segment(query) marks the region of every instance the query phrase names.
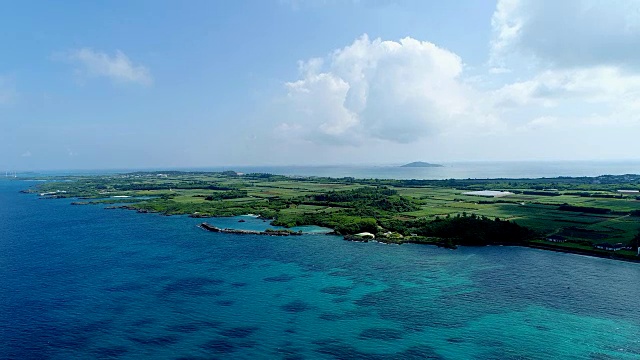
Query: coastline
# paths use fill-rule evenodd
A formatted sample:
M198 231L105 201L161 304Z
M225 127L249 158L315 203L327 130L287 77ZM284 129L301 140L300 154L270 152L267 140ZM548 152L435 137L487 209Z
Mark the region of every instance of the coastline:
M313 225L333 229L333 234L345 236L345 240L359 241L358 234L369 234L378 242L394 244L408 243L427 244L454 249L458 246L486 246L499 245L518 246L634 262L640 261L631 250L616 251L602 246L609 242L617 249L633 244L628 241L639 227L640 198L635 191L622 192L618 189L640 189L640 175L611 176L607 175L594 178L578 178L429 180L398 180L338 178L292 177L269 174L244 174L228 171L223 173L191 173L175 172L167 174L137 173L101 176L50 178L45 182L20 192L40 195L40 199L77 199L71 205L108 205L106 209L118 208L164 215L185 215L195 218L219 218L252 214L282 229L263 231L235 229L233 225L220 228L203 222L199 226L207 231L242 234L286 236L299 234L290 227ZM485 195L498 192L509 196L493 197ZM563 240L556 242L544 241L555 236Z
M204 222L198 225L201 229L212 232L225 233L243 235L253 235L276 236L299 236L303 234L301 231L297 232L290 230L281 230L267 229L263 231L249 230L236 229L230 228L220 228L207 223L208 222Z
M367 243L369 242L396 245L410 244L421 245L427 245L454 250L461 246L472 247L497 246L522 247L571 254L621 261L640 263L640 258L622 254L610 253L605 253L597 250L593 250L574 248L569 248L540 243L531 242L525 244L503 243L497 243L473 246L467 245L457 245L447 242L446 239L424 239L428 241L415 240L397 241L398 240L380 238L376 239L357 239L346 235L343 240L347 241Z
M640 263L640 258L638 257L634 258L630 256L626 256L621 254L611 253L603 253L595 251L590 251L583 249L573 249L558 247L550 246L546 244L542 244L532 243L534 244L522 245L516 245L530 248L556 252L567 253L586 256L595 257L612 260Z
M220 332L253 326L262 327L247 338L228 338L231 345L259 339L254 355L277 348L290 339L304 339L298 345L304 349L312 340L340 336L345 343L361 343L361 332L389 335L378 328L379 323L406 334L403 340L367 340L373 347L395 341L437 343L448 349L454 346L467 346L458 340L487 336L486 329L493 329L489 336L509 339L517 331L523 331L533 348L566 343L566 338L549 334L568 334L585 343L586 355L593 351L591 339L572 330L579 323L607 342L600 347L620 345L622 339L614 334L623 334L633 340L638 312L632 304L638 289L632 284L637 265L581 256L556 254L542 250L495 247L472 249L462 247L455 251L430 247L399 246L376 244L351 244L336 236L266 237L210 233L195 227L205 221L220 227L263 230L270 225L262 220L245 217L196 220L185 215L168 218L120 211L105 211L102 206L67 206L73 200L39 201L37 195L24 196L16 193L25 183L9 187L3 219L15 230L13 242L21 251L4 253L11 267L21 271L2 280L20 292L10 298L13 318L26 331L35 333L40 317L24 317L25 311L38 312L43 302L60 305L70 317L54 318L61 328L79 331L70 333L84 336L89 325L97 336L113 336L109 341L130 345L126 358L150 352L128 336L142 332L141 342L176 334L183 341L168 346L154 341L154 352L177 348L197 351ZM218 324L216 328L204 327L196 332L185 332L190 326L209 322ZM78 298L102 299L89 308L85 302L71 301ZM104 306L105 302L128 306L123 314L118 307ZM423 332L403 332L429 323ZM293 312L297 304L306 303L305 311ZM56 338L65 346L68 332ZM578 315L574 315L576 306L587 306ZM43 223L33 227L33 220L43 217ZM33 271L34 264L47 264L38 271ZM398 322L389 323L388 315L397 316ZM489 342L483 354L488 354L494 344ZM227 356L242 357L246 353L235 352ZM70 318L78 325L68 328ZM365 326L344 326L357 322ZM151 318L156 326L146 326ZM548 309L529 305L544 304ZM498 322L512 325L495 327ZM60 303L60 296L71 300ZM353 319L354 309L361 315ZM286 331L292 327L298 334ZM586 293L590 301L582 301Z
M346 241L367 243L369 242L390 245L401 245L405 244L426 245L455 250L460 246L474 247L493 246L505 246L522 247L563 253L580 255L599 258L636 263L640 263L640 259L614 253L605 253L595 250L592 251L585 249L561 247L550 244L537 243L517 244L512 243L498 244L486 244L474 246L452 244L445 239L432 238L427 240L426 238L416 239L389 239L385 238L367 239L358 239L353 237L353 235L347 235L342 238ZM204 222L196 226L206 231L242 235L279 236L299 236L305 233L288 230L276 230L268 229L264 231L248 230L229 228L220 228ZM121 206L108 206L103 209L110 209L132 210L142 214L161 214L160 212L150 211L135 208L127 205ZM97 203L80 203L74 202L70 205L97 205ZM244 216L256 218L263 218L254 214L243 214L238 216ZM199 218L212 218L209 216L200 216L192 214L188 217ZM325 235L336 235L335 231L322 234ZM308 224L314 226L323 226L318 224ZM166 216L174 216L171 214L163 214ZM274 219L264 219L271 221Z

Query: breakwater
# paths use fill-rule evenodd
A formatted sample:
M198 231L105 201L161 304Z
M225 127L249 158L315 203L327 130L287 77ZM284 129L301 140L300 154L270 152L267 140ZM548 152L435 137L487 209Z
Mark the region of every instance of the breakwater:
M199 227L205 230L213 232L227 233L236 234L259 235L280 236L296 236L303 235L301 231L296 232L291 230L278 230L268 229L264 231L249 230L222 228L217 227L204 222L199 225Z

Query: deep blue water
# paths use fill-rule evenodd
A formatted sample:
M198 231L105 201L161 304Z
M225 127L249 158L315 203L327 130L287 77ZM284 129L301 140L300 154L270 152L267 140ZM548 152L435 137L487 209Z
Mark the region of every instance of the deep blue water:
M70 206L68 200L44 200L17 192L34 183L0 180L0 359L142 358L325 359L636 359L640 358L640 264L511 247L462 248L454 251L428 246L344 242L341 238L325 235L306 235L299 237L264 237L210 233L197 228L198 219L143 214L122 210L106 210L99 206ZM260 220L247 218L243 226L256 228L268 226ZM219 225L239 224L236 219L217 219Z

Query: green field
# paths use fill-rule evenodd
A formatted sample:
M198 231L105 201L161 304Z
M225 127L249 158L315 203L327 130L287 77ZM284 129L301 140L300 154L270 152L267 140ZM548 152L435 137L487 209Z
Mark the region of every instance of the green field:
M47 193L41 197L71 197L95 204L111 204L119 202L122 207L147 212L158 212L166 214L184 214L201 217L238 215L251 213L272 219L275 225L290 226L312 224L329 226L344 234L365 230L379 234L391 231L405 237L434 221L450 221L456 218L471 218L486 221L508 221L530 230L530 241L543 241L548 235L559 235L568 239L564 247L578 246L589 247L595 243L619 243L636 246L637 235L640 229L640 194L620 194L617 189L640 189L640 176L634 175L581 178L469 180L388 180L343 178L293 177L265 174L252 174L188 172L169 172L165 173L137 173L100 176L51 178L29 192ZM513 195L498 198L467 195L463 193L475 190L510 191ZM130 198L114 198L114 196L130 196Z

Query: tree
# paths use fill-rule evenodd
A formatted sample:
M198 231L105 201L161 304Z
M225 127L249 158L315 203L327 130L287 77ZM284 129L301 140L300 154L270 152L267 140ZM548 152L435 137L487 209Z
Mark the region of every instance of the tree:
M640 246L640 230L639 230L635 237L632 239L631 243L636 249L637 250Z

